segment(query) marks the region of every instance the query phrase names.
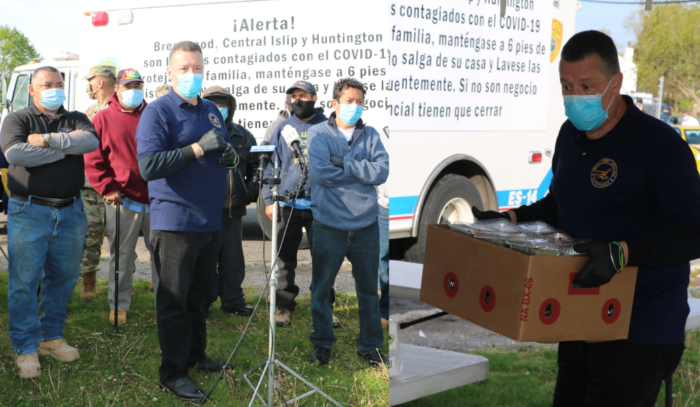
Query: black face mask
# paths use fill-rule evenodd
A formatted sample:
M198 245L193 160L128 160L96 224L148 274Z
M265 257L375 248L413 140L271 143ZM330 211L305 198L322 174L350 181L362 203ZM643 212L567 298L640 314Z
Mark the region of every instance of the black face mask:
M302 120L304 120L310 117L314 114L315 101L311 100L312 101L306 101L298 99L291 104L292 113Z

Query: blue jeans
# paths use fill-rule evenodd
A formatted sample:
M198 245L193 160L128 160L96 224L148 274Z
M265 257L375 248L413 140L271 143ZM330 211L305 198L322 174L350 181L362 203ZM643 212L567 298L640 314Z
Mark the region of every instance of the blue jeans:
M342 231L313 221L314 244L312 250L312 314L314 330L309 337L313 345L332 348L337 339L332 327L332 305L330 292L345 257L350 261L357 294L359 301L360 332L356 342L359 353L364 353L380 349L383 342L383 333L379 312L377 287L379 263L379 233L378 222L357 231Z
M379 205L379 215L378 219L379 231L379 241L380 247L379 254L380 286L381 296L379 304L380 313L381 317L388 320L389 318L389 210Z
M81 198L77 198L73 204L63 208L56 208L32 204L30 195L28 203L11 197L8 206L8 222L9 279L8 290L9 314L9 334L14 349L19 356L36 353L40 342L64 338L63 331L68 304L80 272L81 257L86 236L86 216ZM37 290L41 281L40 303L37 303ZM39 318L39 306L44 314Z

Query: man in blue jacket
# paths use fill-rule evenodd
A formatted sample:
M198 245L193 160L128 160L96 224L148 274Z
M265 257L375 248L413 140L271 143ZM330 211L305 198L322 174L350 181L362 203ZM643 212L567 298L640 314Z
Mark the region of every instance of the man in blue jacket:
M360 117L364 108L365 90L362 83L353 78L344 78L334 84L332 105L335 111L325 123L312 127L309 131L309 166L313 181L311 207L314 218L313 228L314 242L312 249L312 313L314 330L309 337L314 346L310 358L310 363L317 362L321 365L329 363L330 351L337 339L332 327L331 291L340 267L346 256L350 262L359 300L360 332L357 340L358 356L369 361L371 366L381 367L386 360L380 349L383 341L383 332L380 318L377 289L379 258L378 200L376 187L386 182L389 171L389 157L376 130L364 124Z
M210 359L206 354L206 311L215 276L221 245L222 215L226 193L227 166L233 163L235 155L222 115L215 104L200 97L204 65L200 46L195 42L183 41L173 46L169 59L168 74L173 83L172 91L145 107L136 132L138 164L141 176L147 181L151 210L151 230L150 241L153 248L155 268L160 282L156 291L157 327L162 360L159 370L161 386L183 399L199 399L204 392L187 373L190 367L206 372L219 372L226 362Z
M473 211L478 219L504 217L514 222L544 220L576 238L595 239L573 247L590 258L573 282L586 287L596 287L607 283L627 266L639 266L628 335L626 340L591 343L580 341L560 342L558 348L558 371L553 403L554 407L651 407L655 405L662 381L675 371L683 353L688 306L689 260L700 257L700 180L693 155L687 144L669 126L638 109L629 96L620 95L623 76L620 71L616 46L610 37L598 31L586 31L574 35L562 49L559 71L567 120L561 127L552 162L553 176L549 194L538 202L503 213Z
M303 228L307 233L307 238L311 247L313 246L312 231L313 216L310 207L310 194L312 181L308 181L297 197L288 203L281 202L280 215L281 222L277 225L278 229L279 260L281 264L278 271L278 276L276 324L281 327L289 325L296 306L295 298L299 293L299 288L295 283L295 272L297 265L297 254L303 235ZM301 179L301 167L292 150L281 135L284 128L290 126L300 135L302 152L307 160L307 130L313 126L328 121L322 109L314 107L317 97L315 86L306 81L297 81L286 91L289 100L292 113L290 117L279 124L270 138L270 144L277 146L276 151L265 172L266 179L271 176L275 158L279 156L281 169L279 193L289 195L292 199ZM269 185L265 184L263 190L267 216L272 218L272 199Z

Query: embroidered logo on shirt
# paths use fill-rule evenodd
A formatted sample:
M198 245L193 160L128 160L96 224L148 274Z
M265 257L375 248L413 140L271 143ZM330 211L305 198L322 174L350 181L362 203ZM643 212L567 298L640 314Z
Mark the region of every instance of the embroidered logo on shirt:
M215 114L211 113L210 113L208 117L213 125L218 128L221 128L221 124Z
M59 128L58 131L61 132L69 132L73 131L73 129L69 127L65 127L63 128Z
M618 173L618 169L617 165L612 159L604 158L595 164L591 172L591 183L597 188L604 188L612 184L616 180Z

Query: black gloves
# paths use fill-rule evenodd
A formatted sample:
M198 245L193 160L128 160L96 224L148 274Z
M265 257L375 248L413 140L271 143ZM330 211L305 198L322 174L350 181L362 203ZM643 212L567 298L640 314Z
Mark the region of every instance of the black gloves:
M577 244L573 247L577 252L589 255L589 260L573 281L573 284L588 288L598 287L607 283L615 276L622 267L624 260L620 254L621 248L617 243L609 243L598 241L593 241L586 243Z
M482 220L497 219L501 218L506 219L510 221L511 220L510 216L507 212L489 211L481 211L476 207L472 205L472 212L474 216L478 220Z
M340 156L333 156L333 154L330 158L331 164L338 168L344 168L344 158Z
M223 151L226 147L228 143L225 140L223 134L216 130L212 129L203 135L197 143L202 149L205 155L211 154L219 151Z
M217 158L217 160L221 163L225 165L232 165L234 162L236 157L236 153L234 149L230 143L225 143L226 146L222 155L222 156Z

